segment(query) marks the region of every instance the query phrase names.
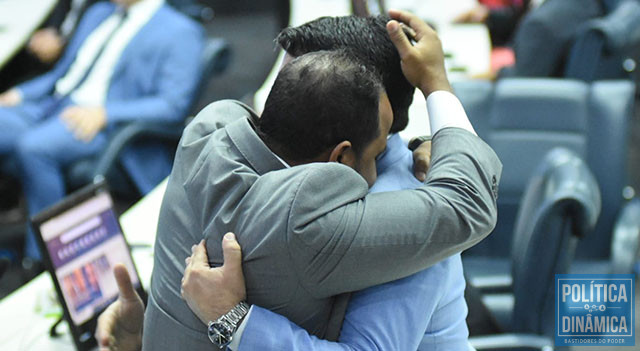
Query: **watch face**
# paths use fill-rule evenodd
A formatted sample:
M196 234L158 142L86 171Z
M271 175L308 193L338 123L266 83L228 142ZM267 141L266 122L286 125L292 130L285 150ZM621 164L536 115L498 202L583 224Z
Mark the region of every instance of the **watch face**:
M232 332L224 323L212 323L208 330L208 336L212 343L216 345L221 347L226 346L231 342L232 336Z

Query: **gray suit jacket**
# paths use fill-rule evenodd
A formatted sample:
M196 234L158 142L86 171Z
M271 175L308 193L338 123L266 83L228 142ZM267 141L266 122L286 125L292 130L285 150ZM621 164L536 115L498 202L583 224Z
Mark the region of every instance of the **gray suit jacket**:
M496 220L497 183L501 172L501 164L494 152L481 139L462 129L449 128L439 131L433 138L432 165L424 186L415 190L369 194L366 181L352 169L338 163L315 163L286 169L251 128L251 110L237 102L221 100L206 107L186 129L180 144L161 210L155 249L155 260L149 302L145 319L144 350L211 349L204 326L180 297L180 286L185 259L190 253L190 247L206 237L211 264L222 264L221 238L227 231L235 232L243 250L243 267L246 279L248 301L284 315L310 332L320 337L324 336L335 295L368 287L411 275L475 244L491 232Z

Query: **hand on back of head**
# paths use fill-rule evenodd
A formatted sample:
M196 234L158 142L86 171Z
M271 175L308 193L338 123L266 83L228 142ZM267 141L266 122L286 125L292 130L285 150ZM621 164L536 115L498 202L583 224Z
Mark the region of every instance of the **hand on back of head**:
M389 14L392 20L387 23L387 30L392 41L398 50L401 60L402 69L405 76L410 83L421 90L426 97L431 93L438 90L451 91L444 64L444 56L441 43L435 31L422 20L415 15L405 11L390 10ZM416 43L413 45L403 30L401 24L403 24L415 32L415 39Z

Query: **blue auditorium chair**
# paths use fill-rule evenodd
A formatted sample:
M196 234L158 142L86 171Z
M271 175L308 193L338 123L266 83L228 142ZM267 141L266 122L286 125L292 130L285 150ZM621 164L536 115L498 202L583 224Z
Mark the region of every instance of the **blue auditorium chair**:
M525 190L517 216L509 264L511 268L509 283L486 281L476 286L482 293L482 301L498 323L500 328L509 334L474 337L469 340L477 349L510 349L520 347L543 349L553 344L551 337L554 331L554 274L568 274L578 240L588 236L595 226L600 210L600 195L597 182L585 163L576 153L564 148L556 148L547 153L534 171Z
M630 123L633 113L635 87L631 81L605 81L590 83L575 80L508 78L495 83L484 81L468 81L454 84L455 91L462 102L478 134L494 148L504 165L498 200L498 220L496 228L489 237L463 255L465 270L472 281L475 274L498 276L509 271L507 263L511 251L515 220L525 187L534 169L548 151L556 147L563 147L571 150L584 159L594 174L600 187L602 198L602 212L593 234L581 241L577 249L573 271L584 273L630 273L638 254L638 243L640 236L640 221L638 200L630 202L623 197L623 190L627 184L626 168Z

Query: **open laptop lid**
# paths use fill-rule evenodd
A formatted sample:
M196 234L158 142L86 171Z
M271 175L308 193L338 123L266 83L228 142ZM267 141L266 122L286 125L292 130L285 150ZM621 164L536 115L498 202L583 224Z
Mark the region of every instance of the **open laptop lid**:
M93 336L98 316L118 295L117 285L112 271L115 263L124 263L131 275L132 284L145 301L146 297L144 292L127 243L121 229L113 205L113 201L103 181L83 188L34 216L31 221L42 253L44 263L52 278L75 344L79 350L87 350L97 344Z

